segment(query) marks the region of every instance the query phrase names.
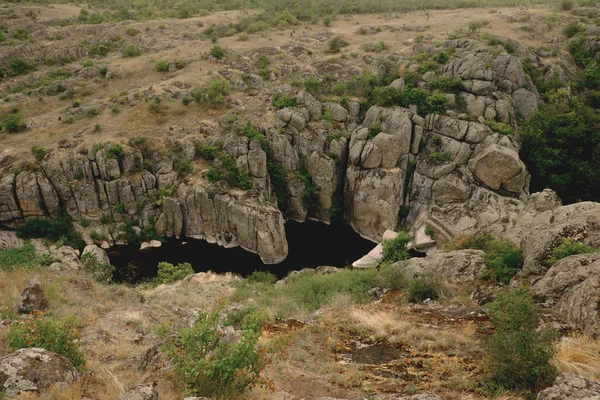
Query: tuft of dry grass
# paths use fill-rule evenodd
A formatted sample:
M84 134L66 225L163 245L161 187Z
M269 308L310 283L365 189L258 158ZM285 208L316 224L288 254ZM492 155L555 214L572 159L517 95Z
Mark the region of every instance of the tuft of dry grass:
M575 337L564 337L557 345L555 354L551 362L554 367L561 373L566 372L570 372L582 375L593 380L600 380L600 340L595 340L585 336L577 336Z

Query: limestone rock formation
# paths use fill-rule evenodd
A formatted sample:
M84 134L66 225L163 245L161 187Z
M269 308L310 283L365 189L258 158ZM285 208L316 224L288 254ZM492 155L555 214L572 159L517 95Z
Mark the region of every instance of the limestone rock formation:
M600 253L595 253L571 256L561 260L548 270L546 274L532 286L532 292L548 306L552 307L556 315L564 322L591 335L600 335Z
M446 280L464 281L480 278L486 268L483 251L475 250L460 250L456 251L446 252L440 251L429 253L425 258L412 258L408 260L395 263L393 267L412 277L416 278L432 276Z
M18 310L20 313L27 314L36 311L45 311L49 309L49 304L41 285L40 279L36 276L28 281L22 291L19 299Z
M572 373L563 373L556 378L553 386L545 389L538 393L537 400L592 400L600 398L600 383L594 382L580 375Z
M66 386L71 384L78 380L79 374L68 359L58 354L39 348L24 348L0 358L0 391L4 391L9 398L14 397L22 393L37 393L53 385Z
M87 245L82 252L82 257L87 254L89 254L93 257L101 264L110 264L110 261L108 256L105 250L95 245Z
M118 400L158 400L159 398L158 393L153 385L137 385L137 386L121 394L118 398Z

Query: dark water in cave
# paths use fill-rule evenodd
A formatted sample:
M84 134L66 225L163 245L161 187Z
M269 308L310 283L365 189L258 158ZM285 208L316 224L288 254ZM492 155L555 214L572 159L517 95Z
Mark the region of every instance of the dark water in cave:
M316 267L322 265L345 267L371 250L376 244L361 237L350 226L339 223L328 225L312 221L302 223L287 221L286 226L289 254L287 258L279 264L267 265L263 264L259 256L237 247L228 249L201 240L187 239L170 239L159 248L148 249L140 252L137 245L115 246L109 250L109 257L116 270L114 277L115 281L130 281L137 282L156 277L158 262L165 261L174 264L188 261L196 272L211 271L219 273L232 272L246 276L257 270L268 270L281 278L287 275L290 271ZM130 265L134 266L132 275Z

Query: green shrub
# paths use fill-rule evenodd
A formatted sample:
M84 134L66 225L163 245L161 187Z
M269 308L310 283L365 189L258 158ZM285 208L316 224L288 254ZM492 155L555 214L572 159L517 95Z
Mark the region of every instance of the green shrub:
M311 94L317 94L320 88L320 84L321 84L320 80L314 77L308 77L308 78L304 80L304 85L306 92L310 93Z
M556 191L563 201L569 203L586 200L596 201L600 192L600 157L596 154L600 144L600 137L597 133L600 120L596 110L586 105L579 98L571 98L560 89L549 101L542 105L524 124L521 134L522 146L520 155L532 175L531 191L540 191L545 188L550 188Z
M347 90L347 86L346 84L342 82L338 82L332 86L332 91L335 95L340 96L341 96L345 95Z
M584 31L585 31L585 28L577 21L571 21L563 30L564 35L568 38L571 38L579 34Z
M231 86L228 80L222 79L215 79L211 81L211 82L207 91L208 99L210 103L216 104L220 104L224 102L224 98L231 93Z
M271 181L272 188L276 198L278 207L280 209L284 216L289 212L289 196L287 182L287 169L281 164L269 157L267 164L267 168Z
M439 164L451 161L451 159L452 159L450 154L446 152L433 152L428 155L428 157L429 161L435 164Z
M348 42L344 40L340 37L336 36L329 41L329 53L339 53L341 50L341 48L348 46Z
M130 36L134 36L141 32L140 31L132 27L128 27L126 30L126 34Z
M434 94L427 96L423 105L419 108L419 112L421 115L434 114L444 114L449 107L449 101L446 95L442 93L434 93Z
M289 94L285 94L275 98L273 98L272 103L273 106L278 109L282 109L288 107L295 107L297 104L297 100L295 96Z
M183 386L186 394L220 399L238 397L246 388L263 383L260 373L266 366L271 354L257 343L262 333L263 317L251 311L244 316L239 341L229 342L223 335L219 326L219 310L208 313L204 312L200 313L194 326L180 330L176 335L170 335L164 331L158 334L164 340L163 351L170 361L179 383Z
M378 134L382 132L381 126L379 124L375 124L375 125L370 126L368 132L367 139L370 140L374 139Z
M167 72L169 68L169 61L167 60L157 60L155 64L155 70L161 72Z
M26 128L26 124L24 123L22 115L17 111L13 111L5 116L2 121L2 128L10 133L16 133L21 131Z
M427 84L430 90L438 90L442 92L456 92L462 90L462 79L458 77L453 77L443 76L441 77L437 77L429 81Z
M141 50L137 47L133 45L128 45L123 51L123 57L127 58L131 58L140 56L141 54Z
M579 243L570 238L563 238L560 245L554 249L552 257L548 260L546 262L547 265L551 266L555 264L562 259L572 255L581 254L585 254L594 252L598 251L598 250L581 243Z
M379 53L389 49L389 47L384 41L380 41L375 44L375 51Z
M6 37L5 33L4 32L0 30L0 43L3 42L5 42L7 38Z
M299 167L296 171L296 175L301 179L304 185L304 189L301 195L302 200L307 209L309 214L313 214L321 210L321 204L318 195L321 189L314 181L311 175L308 170L305 159L302 159Z
M210 161L214 160L218 156L219 152L219 148L217 146L211 145L197 145L196 148L196 155Z
M73 228L71 219L68 215L64 215L56 219L48 219L34 218L29 220L17 229L17 236L24 239L43 238L56 242L60 242L65 245L82 250L85 246L85 242L77 231Z
M220 60L224 59L226 55L226 51L223 47L216 45L212 47L210 51L211 56L219 60Z
M194 169L194 164L191 162L181 157L174 157L173 160L173 169L178 172L178 178L182 178L191 173L193 173Z
M430 60L423 63L418 66L418 72L421 74L432 71L434 72L438 69L439 65L435 61L431 60Z
M258 130L248 121L246 124L238 127L238 133L247 137L249 141L257 140L260 144L263 149L267 148L265 135Z
M31 149L31 151L34 156L37 160L42 160L48 152L46 149L40 146L36 145L34 145Z
M9 353L19 349L35 347L52 351L69 359L74 366L81 371L85 363L85 359L83 354L78 347L80 323L76 318L72 317L56 321L47 316L39 315L31 315L24 321L18 321L11 324L7 339Z
M114 144L112 145L111 145L107 152L107 157L115 160L120 161L122 160L125 154L125 152L123 148L120 144Z
M35 248L32 244L26 244L20 247L8 249L0 250L0 269L10 270L17 267L26 268L35 268L50 265L52 259L47 255L37 255Z
M494 331L488 343L488 353L486 366L489 385L494 390L509 390L522 391L529 394L533 398L533 394L551 384L556 376L556 372L550 362L554 354L554 343L556 336L554 332L548 330L537 332L539 316L537 306L528 288L520 287L511 292L500 294L496 300L488 305L490 317L494 327Z
M574 61L578 66L583 67L587 66L591 61L593 55L587 47L587 39L585 35L581 35L570 42L568 46L569 51L573 57Z
M486 121L486 124L490 129L503 135L509 135L513 133L513 129L511 125L506 123L498 122L490 119Z
M180 263L176 265L166 262L160 262L158 265L158 272L157 277L153 280L158 284L167 284L176 282L183 279L189 275L194 274L194 271L190 263Z
M410 258L410 255L408 250L407 245L411 240L412 238L410 234L404 231L400 231L395 238L383 240L382 243L383 250L382 251L382 258L379 264L389 264L393 263Z
M10 60L9 65L12 75L20 75L33 70L34 66L20 59L17 58Z
M82 254L81 260L84 271L91 275L96 281L103 283L107 283L111 281L114 272L116 268L110 264L106 264L99 262L97 258L93 254L89 253Z
M442 51L434 56L433 58L436 62L440 64L444 64L448 62L449 58L448 54L447 53Z
M274 284L278 280L276 275L273 274L267 271L255 271L247 278L248 282L255 283L259 283Z
M422 302L428 299L435 300L439 298L441 293L441 282L438 281L430 277L426 278L419 278L411 280L408 284L406 288L408 295L409 301L414 302Z

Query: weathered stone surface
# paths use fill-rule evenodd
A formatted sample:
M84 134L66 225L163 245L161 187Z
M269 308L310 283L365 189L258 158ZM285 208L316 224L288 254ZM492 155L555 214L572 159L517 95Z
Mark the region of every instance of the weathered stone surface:
M159 396L154 386L148 385L137 385L137 386L121 394L118 398L118 400L158 400Z
M513 92L512 95L514 102L516 110L522 117L527 118L533 114L537 110L538 106L538 101L537 96L533 93L524 88L520 88Z
M536 296L546 301L546 305L552 305L555 312L563 321L584 332L591 335L600 335L600 253L576 255L562 259L549 269L543 277L533 285L532 290Z
M39 348L25 348L19 350L4 357L0 358L0 391L4 391L9 398L24 393L38 393L42 390L54 385L65 386L72 384L79 378L77 371L68 359L55 353Z
M460 174L456 173L451 173L444 176L435 182L432 188L433 199L437 204L463 202L469 198L472 192L472 187L462 179Z
M507 182L518 174L523 170L523 164L519 158L518 153L511 149L492 143L483 142L478 145L473 156L468 164L469 169L486 185L495 190L499 190L505 182ZM511 185L510 189L515 189Z
M21 293L18 305L18 311L23 314L27 314L36 311L45 311L49 309L49 304L41 285L40 278L36 276L28 281Z
M580 375L572 373L563 373L555 379L554 385L539 392L537 396L537 400L595 400L600 398L600 383L592 381Z
M108 256L105 250L95 245L89 245L84 248L84 249L82 253L82 256L89 254L96 259L99 263L104 264L110 264L110 261Z
M483 251L475 250L460 250L449 252L437 251L429 254L423 258L413 258L393 264L394 267L413 277L434 276L440 278L460 281L476 279L481 277L486 267L484 257L485 255Z

